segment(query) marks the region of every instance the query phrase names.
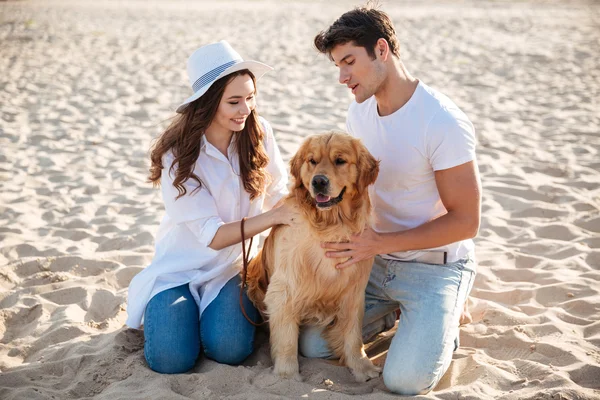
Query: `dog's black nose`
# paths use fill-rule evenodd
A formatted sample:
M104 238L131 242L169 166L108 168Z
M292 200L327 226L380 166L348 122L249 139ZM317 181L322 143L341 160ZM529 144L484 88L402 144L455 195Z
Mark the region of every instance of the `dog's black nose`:
M312 182L312 186L317 190L323 190L327 188L329 184L329 180L326 176L322 175L317 175L313 177Z

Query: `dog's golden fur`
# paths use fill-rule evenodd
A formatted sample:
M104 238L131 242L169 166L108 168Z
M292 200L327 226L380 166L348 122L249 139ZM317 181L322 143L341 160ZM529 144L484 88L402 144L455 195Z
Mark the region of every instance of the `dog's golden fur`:
M361 232L371 221L371 205L367 189L376 179L380 165L359 140L343 133L330 132L307 138L290 162L290 171L294 180L291 192L285 201L296 204L302 212L302 221L294 226L281 225L272 229L261 252L250 263L248 269L248 295L264 316L268 317L271 336L271 351L274 362L274 372L282 376L300 379L297 359L299 326L305 324L324 326L324 336L333 352L349 367L359 382L379 375L379 369L373 365L364 352L361 334L364 305L364 295L373 259L364 260L346 269L336 269L336 265L345 260L326 257L321 242L347 242L351 235ZM326 191L333 199L342 194L341 202L330 206L320 197L320 209L316 204L317 190L312 182L315 176L325 176L329 181Z

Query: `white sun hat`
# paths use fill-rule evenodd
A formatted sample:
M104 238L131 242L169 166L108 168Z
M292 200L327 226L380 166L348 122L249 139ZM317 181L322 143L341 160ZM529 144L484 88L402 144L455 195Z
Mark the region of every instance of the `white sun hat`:
M201 97L210 87L214 82L223 77L234 72L246 69L250 70L257 80L267 72L273 70L273 68L263 63L251 60L243 60L241 56L235 51L227 41L223 40L222 41L204 46L199 48L188 58L187 65L187 70L190 83L194 92L194 94L177 107L176 112L181 114L188 104Z

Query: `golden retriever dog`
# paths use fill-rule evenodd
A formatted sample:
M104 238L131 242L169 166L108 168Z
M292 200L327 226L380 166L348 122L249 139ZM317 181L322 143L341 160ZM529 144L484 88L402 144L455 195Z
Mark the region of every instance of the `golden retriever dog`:
M364 352L361 333L364 308L364 297L373 259L364 260L346 269L336 269L336 265L345 260L326 257L322 242L347 242L351 235L360 233L371 221L371 206L367 187L374 183L379 171L379 162L373 157L359 140L339 131L308 137L290 162L290 171L294 180L290 195L284 201L294 203L302 213L302 220L294 226L282 225L273 228L261 252L249 263L247 277L249 297L269 322L271 347L275 373L283 377L300 380L298 358L299 326L307 324L325 327L323 335L334 354L349 367L357 381L362 382L379 375L380 369L374 366Z

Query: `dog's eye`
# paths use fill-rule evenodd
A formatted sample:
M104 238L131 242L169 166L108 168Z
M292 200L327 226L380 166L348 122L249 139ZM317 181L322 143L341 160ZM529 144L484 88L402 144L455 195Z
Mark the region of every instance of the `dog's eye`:
M310 164L315 165L318 163L312 158L311 158L308 160Z
M337 158L335 161L335 164L338 165L342 165L346 163L346 161L345 160L341 158Z

